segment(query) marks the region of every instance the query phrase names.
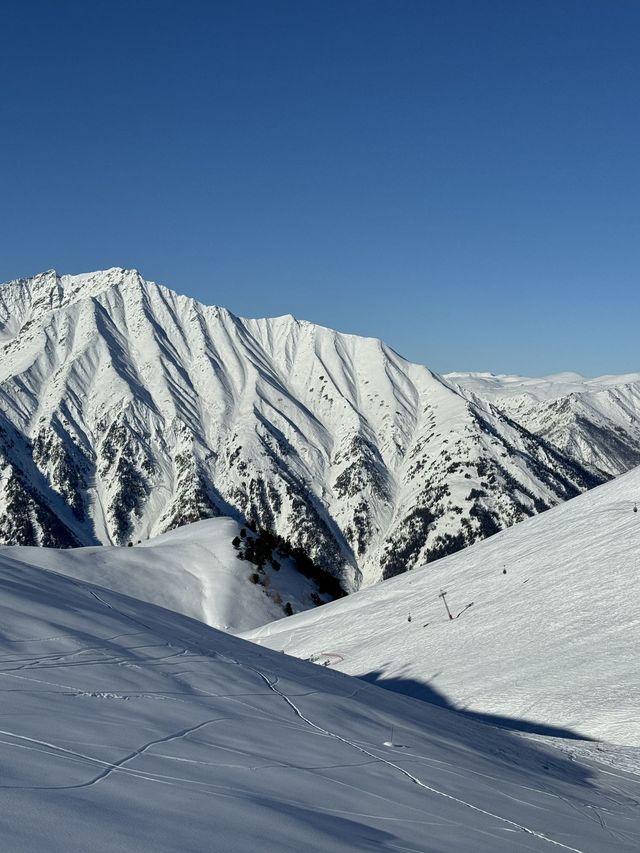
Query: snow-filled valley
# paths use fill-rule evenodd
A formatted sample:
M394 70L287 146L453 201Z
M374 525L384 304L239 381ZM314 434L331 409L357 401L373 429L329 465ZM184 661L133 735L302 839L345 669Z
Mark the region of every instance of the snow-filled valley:
M398 691L506 722L530 731L565 730L625 745L640 745L640 513L633 510L640 498L640 467L615 480L451 556L313 611L268 625L246 635L260 643L305 658L310 658ZM449 620L441 592L455 618Z
M467 719L458 714L246 642L169 611L20 562L5 551L0 554L0 628L2 849L16 853L114 853L200 853L211 850L239 853L257 849L277 853L384 850L485 852L567 850L576 853L631 853L640 847L639 775L592 761L599 753L563 742L564 750Z

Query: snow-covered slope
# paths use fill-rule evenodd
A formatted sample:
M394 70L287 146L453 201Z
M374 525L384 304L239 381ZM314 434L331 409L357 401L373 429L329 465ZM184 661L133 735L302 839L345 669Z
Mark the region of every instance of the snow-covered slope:
M348 673L366 677L391 688L431 699L434 688L456 707L564 728L615 742L640 745L640 512L633 511L640 498L640 467L565 504L436 563L313 611L264 627L248 636L273 648L334 665ZM441 590L456 620L448 620Z
M0 547L0 557L7 556L20 563L52 569L65 575L98 584L141 600L159 605L199 620L211 626L233 632L248 630L282 617L288 604L293 613L313 607L322 596L315 583L298 572L292 560L281 558L277 571L268 563L258 571L255 565L237 559L238 550L231 544L241 530L236 522L227 518L216 518L193 523L130 547L90 547L62 550L22 546Z
M586 378L577 374L567 373L536 379L517 376L451 373L446 377L463 392L470 392L470 399L480 398L489 401L514 420L548 441L565 454L589 467L594 467L606 474L615 476L640 464L640 374Z
M356 680L249 644L166 610L14 561L6 552L0 555L0 679L3 699L0 737L2 849L14 853L177 853L245 853L256 850L272 853L383 851L504 853L567 850L577 853L632 853L640 846L639 776L579 758L589 745L564 745L573 756Z
M571 458L479 398L472 399L424 367L406 361L378 340L343 334L289 317L245 321L222 308L208 307L142 279L136 271L113 269L79 276L58 276L54 271L0 287L0 541L9 544L62 546L118 543L148 538L194 520L222 514L254 520L304 548L313 560L335 572L349 591L452 551L562 501L603 480L607 476Z

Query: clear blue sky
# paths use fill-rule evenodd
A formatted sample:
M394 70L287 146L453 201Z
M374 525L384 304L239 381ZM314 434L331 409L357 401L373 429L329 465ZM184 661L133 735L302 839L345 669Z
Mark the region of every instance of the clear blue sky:
M573 369L588 374L640 370L638 344L640 311L640 4L637 0L323 0L135 1L4 0L0 13L0 281L43 271L77 272L112 266L136 267L148 278L248 317L292 313L342 330L382 337L403 354L440 371L472 369L537 374Z

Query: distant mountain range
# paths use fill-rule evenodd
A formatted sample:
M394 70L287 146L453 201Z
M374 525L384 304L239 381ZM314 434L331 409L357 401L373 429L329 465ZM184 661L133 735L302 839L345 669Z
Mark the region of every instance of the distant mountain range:
M570 372L538 379L477 373L448 374L447 378L472 399L477 398L491 402L507 415L548 441L567 455L589 467L611 476L616 476L640 464L640 373L617 376L606 376L590 379Z
M208 307L141 278L135 270L115 269L67 277L50 272L0 286L0 542L8 544L67 546L134 542L203 518L226 514L276 531L336 575L348 592L451 552L554 505L640 463L640 375L589 380L572 375L539 380L472 374L438 375L401 357L379 340L344 334L287 316L269 319L242 319L219 307Z

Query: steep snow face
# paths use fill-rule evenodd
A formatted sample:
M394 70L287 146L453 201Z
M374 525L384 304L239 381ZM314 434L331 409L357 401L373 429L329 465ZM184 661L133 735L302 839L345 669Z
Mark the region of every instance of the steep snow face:
M563 743L570 756L553 748L298 660L257 647L166 610L14 561L6 552L0 555L0 677L3 693L0 736L2 848L13 853L114 853L208 853L212 850L281 853L403 850L498 853L569 850L575 853L631 853L640 847L640 822L637 805L639 776L580 757L590 748L575 741ZM596 753L610 764L618 757L605 750Z
M363 676L393 689L428 698L444 693L450 703L474 712L496 714L549 726L562 726L586 735L624 744L640 745L640 620L638 616L640 604L640 513L633 510L640 498L640 467L576 499L443 560L321 608L262 628L247 636L273 648L331 664L348 673ZM443 591L454 619L450 621L441 595Z
M419 365L408 363L378 340L341 334L288 316L265 320L244 320L221 308L207 307L142 279L136 271L116 269L79 276L59 276L53 272L0 287L0 540L8 544L63 546L119 543L144 539L193 521L222 514L254 520L304 548L315 562L331 569L349 591L446 554L589 488L608 475L575 460L486 401L466 396L458 388Z
M291 559L279 558L275 568L268 563L258 571L255 565L237 559L239 551L232 544L241 531L239 525L230 518L215 518L190 524L129 548L104 546L60 550L19 546L0 548L0 554L25 565L40 566L80 580L90 581L141 600L159 605L199 620L211 626L232 632L248 630L282 617L287 613L301 612L327 599L313 581L300 574Z
M546 440L565 454L587 466L613 476L629 470L640 463L640 374L587 378L574 374L561 374L538 379L515 376L497 376L490 374L450 374L446 377L471 399L479 398L490 401L512 419Z

